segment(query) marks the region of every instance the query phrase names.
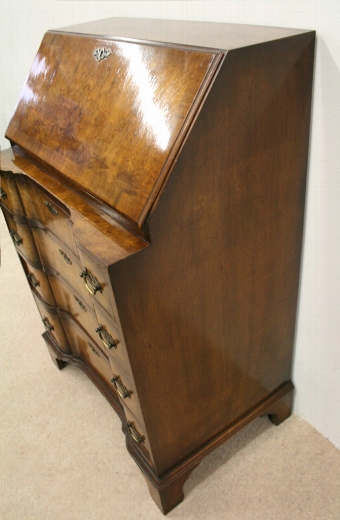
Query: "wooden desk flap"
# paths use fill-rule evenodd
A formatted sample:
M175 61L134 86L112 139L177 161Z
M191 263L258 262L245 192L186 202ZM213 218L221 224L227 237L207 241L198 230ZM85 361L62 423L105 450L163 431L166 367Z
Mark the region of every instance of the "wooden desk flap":
M86 192L130 218L141 226L170 168L196 110L220 59L219 52L118 40L48 31L44 37L6 134L9 139L62 174L63 181L71 185L75 183L78 191Z

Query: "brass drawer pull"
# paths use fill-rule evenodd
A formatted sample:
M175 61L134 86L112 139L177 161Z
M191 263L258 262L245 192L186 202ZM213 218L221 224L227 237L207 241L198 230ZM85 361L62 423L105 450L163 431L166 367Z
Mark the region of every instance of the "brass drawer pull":
M136 443L141 443L145 441L144 437L140 434L132 423L128 423L127 425L131 435L133 439Z
M7 193L3 190L4 189L0 187L0 199L6 199L7 197Z
M99 335L102 342L107 349L115 348L116 349L117 348L117 344L116 342L108 332L103 325L99 324L99 325L95 330L98 334Z
M58 212L51 202L45 200L44 203L46 207L53 216L57 216L58 214Z
M67 264L72 265L72 261L71 260L63 250L59 249L59 252L64 259Z
M75 295L73 295L74 299L75 299L79 306L83 311L87 312L87 309L86 308L80 299Z
M94 275L91 274L87 269L88 268L84 268L84 269L80 274L80 278L81 276L84 280L85 285L90 294L95 295L97 291L102 292L102 288L100 284Z
M23 240L21 236L15 231L14 230L10 230L10 234L16 246L18 246L23 243Z
M131 398L131 394L123 384L119 377L120 376L114 376L112 380L110 381L114 384L115 388L119 395L122 399Z
M46 330L50 332L50 331L54 330L54 327L53 326L49 321L47 317L44 317L42 320L42 321L44 325Z
M40 282L38 281L33 273L29 273L28 275L27 273L27 277L29 281L33 286L34 287L36 287L40 285Z

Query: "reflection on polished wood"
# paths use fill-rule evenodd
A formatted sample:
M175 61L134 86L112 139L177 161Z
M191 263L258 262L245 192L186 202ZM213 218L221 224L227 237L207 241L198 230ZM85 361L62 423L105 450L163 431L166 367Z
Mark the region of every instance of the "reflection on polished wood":
M215 53L146 45L79 37L47 32L32 66L28 80L22 91L18 106L6 133L8 137L101 200L136 221L140 220L159 177L161 182L170 166L168 159L170 152L175 153L177 137L185 123L192 105L208 75L209 69L216 65L219 56ZM105 61L98 63L93 57L93 50L105 44L112 54Z
M84 371L121 417L127 448L145 476L152 496L159 508L166 514L183 499L183 484L202 458L259 415L267 414L275 425L291 414L294 387L291 378L303 226L315 34L311 31L198 23L112 19L46 33L7 131L13 148L1 153L1 204L11 233L18 233L23 241L15 245L47 329L43 337L58 369L70 362Z

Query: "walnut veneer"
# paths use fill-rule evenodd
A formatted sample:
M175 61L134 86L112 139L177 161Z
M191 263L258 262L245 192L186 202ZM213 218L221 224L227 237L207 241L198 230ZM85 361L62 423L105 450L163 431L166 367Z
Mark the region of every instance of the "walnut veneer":
M1 154L1 206L46 330L43 337L58 369L70 362L85 371L121 417L128 449L146 477L152 497L165 514L182 500L184 482L203 457L254 418L267 413L276 425L291 414L293 387L291 373L303 227L315 34L311 31L192 22L112 19L46 32L6 133L12 147Z

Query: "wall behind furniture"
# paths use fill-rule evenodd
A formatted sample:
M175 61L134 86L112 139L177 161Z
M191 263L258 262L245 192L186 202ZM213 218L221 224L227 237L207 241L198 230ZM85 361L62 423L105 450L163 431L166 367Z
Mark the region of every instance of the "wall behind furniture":
M340 202L340 2L336 0L288 0L281 2L267 0L175 1L99 1L33 0L29 3L22 0L12 0L3 4L1 8L1 59L0 66L1 88L1 147L7 149L8 143L3 136L45 30L112 16L166 18L268 25L315 29L317 33L317 46L309 176L303 262L296 341L294 380L297 389L294 412L308 421L340 449Z

